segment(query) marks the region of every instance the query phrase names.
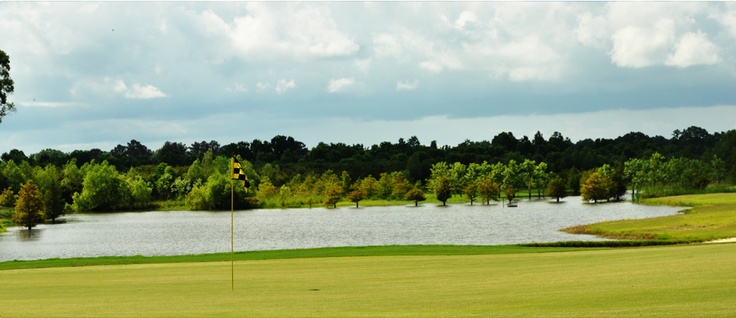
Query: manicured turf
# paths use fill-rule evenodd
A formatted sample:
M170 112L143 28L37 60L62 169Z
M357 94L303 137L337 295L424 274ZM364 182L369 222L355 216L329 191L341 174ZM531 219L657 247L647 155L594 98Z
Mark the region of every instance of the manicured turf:
M713 244L541 253L466 255L339 257L236 261L235 292L230 290L230 262L218 262L122 265L11 270L0 271L1 317L94 317L107 316L216 317L295 316L299 317L402 316L425 317L489 316L502 317L525 316L542 317L732 317L736 312L736 244Z
M652 199L647 200L645 204L663 204L677 206L692 206L692 209L685 210L685 213L677 215L639 220L625 220L606 222L574 227L567 229L568 232L590 234L619 239L642 239L684 242L700 242L719 239L736 237L736 193L719 193L715 194L687 195Z

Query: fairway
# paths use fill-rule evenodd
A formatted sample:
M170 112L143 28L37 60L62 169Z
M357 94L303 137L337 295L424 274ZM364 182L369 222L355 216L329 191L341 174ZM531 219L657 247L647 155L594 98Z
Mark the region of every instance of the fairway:
M2 317L61 317L136 316L189 317L260 316L283 317L409 316L422 317L472 316L619 317L645 316L732 317L736 311L736 244L705 244L676 246L538 253L482 255L338 257L236 261L235 291L230 291L230 262L121 265L9 270L0 271Z

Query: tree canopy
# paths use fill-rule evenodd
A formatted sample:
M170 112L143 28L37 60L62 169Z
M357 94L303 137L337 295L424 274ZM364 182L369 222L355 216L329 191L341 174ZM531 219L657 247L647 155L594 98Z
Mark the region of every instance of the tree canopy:
M8 96L14 92L14 82L10 76L10 69L11 69L9 56L2 50L0 50L0 124L4 117L10 112L14 111L15 109L14 103L8 101Z

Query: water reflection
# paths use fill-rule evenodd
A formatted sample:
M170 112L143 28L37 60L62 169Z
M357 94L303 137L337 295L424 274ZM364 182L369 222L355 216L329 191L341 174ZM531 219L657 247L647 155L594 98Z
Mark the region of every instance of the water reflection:
M237 211L235 217L235 249L239 251L344 246L431 244L489 245L598 239L592 236L572 235L560 232L560 228L609 220L643 218L675 214L678 208L644 206L625 203L586 204L574 197L556 203L540 200L522 200L515 209L499 205L419 205L326 209L322 208L302 209ZM20 228L13 228L7 233L0 235L0 260L87 257L107 255L167 255L228 252L230 247L230 212L142 212L68 215L64 224L40 225L29 234Z
M20 242L24 242L37 241L41 239L43 229L33 228L29 230L25 228L16 231L12 231L13 234L15 234L15 238Z

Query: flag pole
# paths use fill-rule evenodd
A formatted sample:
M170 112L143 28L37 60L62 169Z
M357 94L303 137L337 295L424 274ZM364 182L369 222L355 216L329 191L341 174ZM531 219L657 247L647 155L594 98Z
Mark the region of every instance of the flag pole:
M234 181L231 177L231 291L234 291ZM235 158L231 158L231 171L233 171L234 163Z

